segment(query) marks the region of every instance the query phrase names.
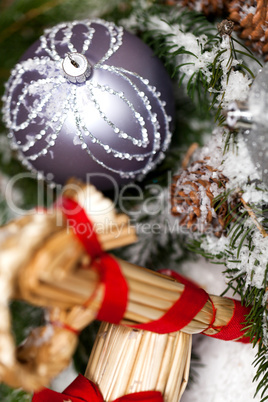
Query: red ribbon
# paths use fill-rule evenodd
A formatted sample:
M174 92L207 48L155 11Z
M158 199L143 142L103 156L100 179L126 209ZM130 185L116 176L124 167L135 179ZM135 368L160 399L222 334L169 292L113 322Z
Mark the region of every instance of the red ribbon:
M83 376L84 375L79 374L77 378L61 393L48 389L43 389L33 395L32 402L104 402L103 397L97 385L92 382ZM123 396L115 400L114 402L165 402L160 392L156 391L144 391Z
M185 285L184 291L178 300L173 305L160 319L148 323L132 326L135 328L145 330L162 334L166 333L177 332L190 323L197 314L204 306L210 296L204 290L175 272L170 270L161 270L160 272L172 277Z
M219 332L213 335L209 335L205 334L206 335L214 338L223 340L228 341L236 341L244 343L250 343L250 337L244 337L245 331L243 328L243 324L245 321L245 317L249 314L251 309L250 307L242 306L240 302L236 300L232 299L234 303L234 307L233 314L229 322L225 326L221 327Z
M94 230L94 226L84 210L75 200L63 197L58 201L56 205L61 208L68 221L68 225L71 226L74 233L94 262L94 266L98 271L100 275L100 281L104 284L105 288L104 296L101 307L96 318L102 321L112 322L118 325L123 317L127 306L128 296L128 288L127 283L115 258L103 251L102 247Z
M115 258L104 252L98 239L97 235L94 231L94 226L83 209L76 201L67 198L63 198L56 204L61 208L74 232L83 245L85 249L94 261L94 265L97 269L100 275L101 281L105 287L104 296L101 307L97 316L99 320L118 324L122 320L127 306L128 296L128 288L127 283ZM213 318L208 328L214 328L213 326L217 311L212 301L207 293L193 282L170 270L162 270L162 272L172 277L185 285L184 291L178 300L174 304L160 319L148 323L132 326L135 328L155 332L161 334L175 332L188 325L210 299L213 309ZM250 342L249 338L241 338L243 334L243 326L241 325L245 320L245 316L249 314L250 309L242 306L240 302L233 300L234 304L233 316L227 325L217 329L220 331L215 335L207 335L215 338L225 340L239 340L245 343Z
M94 230L94 226L85 211L75 200L63 197L58 201L57 200L56 206L61 208L62 211L68 221L68 225L71 226L74 233L79 240L83 245L88 254L90 255L93 260L100 256L104 253L101 246L99 241L97 235Z
M118 325L124 316L125 311L127 306L128 296L128 286L126 281L120 269L119 265L115 259L109 255L105 253L100 258L94 265L96 266L100 274L102 283L106 284L105 285L105 291L103 301L96 318L101 321L111 322Z
M208 335L203 332L204 335L212 337L218 339L227 341L236 340L243 343L250 343L250 337L244 337L245 330L243 330L243 325L245 318L250 312L250 307L242 306L240 302L231 298L234 304L233 314L230 320L226 325L221 327L216 328L220 331L213 335ZM160 272L167 275L172 277L187 287L192 287L200 290L199 286L192 281L171 270L161 270ZM208 294L204 291L207 295L207 299L209 299L212 305L213 309L213 314L212 321L207 329L203 330L205 331L209 328L215 328L213 326L216 316L217 310ZM184 308L192 301L190 300L186 300Z

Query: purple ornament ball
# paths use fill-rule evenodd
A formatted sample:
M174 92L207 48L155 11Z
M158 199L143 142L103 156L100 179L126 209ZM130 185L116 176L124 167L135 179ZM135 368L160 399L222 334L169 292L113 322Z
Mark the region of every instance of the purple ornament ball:
M62 184L72 176L89 181L103 191L117 185L121 185L135 179L140 179L151 170L162 160L171 138L170 127L174 110L173 94L171 81L161 62L154 56L152 50L138 38L113 23L100 20L84 20L60 24L46 31L28 50L12 71L4 97L4 119L9 131L12 147L17 150L22 163L43 178Z

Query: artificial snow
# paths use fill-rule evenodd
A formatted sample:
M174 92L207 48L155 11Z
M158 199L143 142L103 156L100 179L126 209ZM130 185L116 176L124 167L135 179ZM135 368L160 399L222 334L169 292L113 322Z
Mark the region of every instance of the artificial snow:
M171 51L172 52L176 49L183 48L190 53L177 56L178 64L182 64L180 70L182 74L185 74L185 78L186 84L195 72L202 70L203 74L208 78L210 78L212 74L209 67L215 58L218 50L215 46L215 51L207 51L203 52L203 49L208 39L206 35L202 35L197 37L191 33L183 33L184 28L181 23L181 26L169 24L163 20L153 16L148 23L148 30L156 30L165 35L169 35L167 42L174 47Z
M200 335L193 336L193 350L200 358L200 365L196 368L197 374L194 378L194 382L189 385L180 402L259 402L261 398L258 396L254 397L257 384L252 382L254 376L256 371L252 364L258 349L253 349L251 344L244 344L236 342L227 342ZM219 295L226 289L225 278L222 272L225 268L221 265L215 265L208 262L203 258L199 258L196 262L185 262L182 267L183 274L187 276L206 289L207 293ZM228 291L227 296L232 297L232 293Z
M202 366L198 368L198 376L193 384L186 391L180 402L260 402L260 397L254 398L256 384L252 384L252 379L255 373L252 363L255 353L251 345L241 344L233 342L227 342L199 336L194 340L193 346L195 351L200 357L200 362Z
M237 65L242 64L242 60L236 59L233 54L231 38L227 35L224 35L221 42L206 50L206 46L209 41L205 34L198 36L186 31L186 27L181 23L171 23L164 19L168 17L165 15L161 16L151 16L146 23L146 29L153 32L157 32L166 37L167 44L171 47L169 51L173 54L175 51L183 48L186 51L174 57L177 63L180 67L180 74L184 76L183 83L186 86L189 81L195 76L195 74L201 72L209 81L212 76L212 65L216 60L216 67L222 68L221 90L210 87L209 92L218 94L217 99L218 103L223 107L227 107L233 100L244 101L247 99L250 86L252 82L252 78L244 72L234 70ZM139 17L132 13L131 19L120 21L128 29L134 26L138 26L140 22ZM176 9L174 9L174 14L176 13ZM237 44L238 49L241 46Z
M224 129L220 128L216 128L211 139L206 146L202 148L198 156L198 160L210 156L209 162L213 167L217 167L229 180L226 184L226 191L231 190L230 201L234 191L238 192L242 191L244 200L249 204L253 203L257 206L262 205L268 201L268 190L264 184L256 185L260 177L251 159L242 134L237 135L235 144L230 146L228 152L223 153L225 139L224 134ZM249 247L248 240L244 240L238 256L236 250L245 232L238 237L234 246L234 258L230 256L230 260L236 259L238 262L230 262L226 257L226 267L229 269L237 269L241 272L246 272L246 286L254 286L260 289L263 287L265 273L266 273L268 249L268 237L263 237L259 230L254 224L250 216L244 224L246 229L252 227L251 234L253 247ZM202 247L205 251L214 255L225 252L226 250L231 249L231 238L222 236L219 240L208 234L202 241ZM260 222L262 217L258 217ZM251 183L248 184L250 178Z
M240 10L239 12L241 19L247 18L246 17L250 14L252 14L254 16L257 10L256 6L252 6L248 4L245 4L240 6Z
M230 180L226 184L226 190L242 190L248 202L261 202L264 200L268 199L267 189L265 189L264 185L261 185L260 191L256 191L256 184L248 184L249 180L253 182L260 179L259 174L250 157L250 155L244 139L245 138L243 134L237 134L235 140L235 144L230 144L228 152L224 152L226 138L225 137L225 129L218 127L214 130L207 144L199 151L198 158L204 159L205 157L209 157L209 164L214 167L220 170L222 174Z
M266 273L267 266L268 246L268 237L263 237L263 236L258 229L253 229L251 234L252 240L252 244L254 244L254 249L249 248L247 240L245 240L239 254L239 263L227 262L226 266L230 269L239 268L240 271L246 273L246 286L254 286L262 290L264 282ZM252 226L252 222L249 218L247 224Z
M200 356L202 367L198 368L199 376L182 397L182 402L260 402L260 397L253 398L257 384L251 382L256 372L252 365L256 352L251 345L221 341L204 336L198 335L193 337L194 341L194 351ZM167 16L151 16L146 29L166 35L168 43L174 45L173 51L182 47L193 54L185 54L177 56L177 64L187 63L181 69L181 73L186 75L183 84L187 85L193 74L202 71L205 77L211 78L211 64L220 51L225 50L218 59L223 72L221 79L221 90L210 90L216 93L218 101L225 109L234 100L243 101L247 100L252 79L248 75L234 69L241 60L233 60L230 66L231 45L229 36L224 36L221 44L216 46L210 51L203 51L207 38L204 34L199 38L190 33L183 33L185 26L176 24L172 25L162 20ZM183 273L194 280L211 293L219 295L226 287L225 278L222 272L226 267L219 265L213 265L200 258L194 262L185 262L181 268L175 262L182 254L178 236L183 230L174 224L179 221L170 216L168 194L168 189L158 194L158 200L164 200L167 206L158 214L151 214L147 222L143 224L146 214L140 214L141 222L136 222L137 231L140 241L126 249L126 256L129 261L146 266L147 261L158 251L159 245L164 247L169 245L170 236L173 236L173 254L170 259L174 261L173 269L182 269ZM259 177L255 167L251 160L242 134L236 135L234 143L230 143L228 151L223 153L227 129L216 128L208 143L199 153L199 158L210 157L209 164L219 169L221 173L228 177L227 190L242 190L244 200L249 203L259 204L268 199L268 192L264 186L261 191L257 190L255 182ZM246 240L240 251L238 263L227 262L227 268L236 268L247 274L247 284L262 288L268 253L268 239L262 237L257 228L252 228L254 250L249 250ZM230 246L230 238L223 236L219 239L213 236L205 236L202 245L205 251L215 254L224 253ZM69 376L74 377L75 373L72 366L54 385L58 389L63 389L71 382ZM139 18L132 13L130 19L120 22L129 30L140 25ZM244 17L250 13L255 14L256 8L243 5L240 14ZM206 205L206 195L202 194L203 201L201 206L205 211ZM141 8L146 8L149 2L141 1ZM201 7L202 1L196 1L196 7ZM257 68L249 61L251 71ZM253 224L249 217L247 225ZM267 331L266 324L263 329ZM197 123L192 121L192 125ZM157 227L157 231L152 230Z
M236 101L246 101L252 80L246 75L241 74L241 72L237 71L233 71L227 76L226 74L222 80L222 84L223 88L225 88L222 107L227 107L231 102Z
M260 402L260 397L253 398L257 384L251 382L255 374L255 370L252 364L256 351L251 344L244 344L233 342L227 342L200 335L193 335L193 350L200 358L201 365L196 368L198 372L197 376L194 376L194 382L190 383L180 402ZM219 295L225 288L225 284L224 275L222 274L223 266L215 265L208 263L204 258L200 258L196 261L189 261L184 263L181 268L184 275L187 276L206 289L209 293ZM61 392L74 380L77 374L72 364L52 382L52 386L54 390ZM230 292L229 297L233 296Z
M228 176L229 182L226 187L229 188L244 188L248 182L250 177L251 182L260 178L258 172L251 159L242 134L236 137L236 146L227 153L223 155L223 160L221 164L221 169L224 175Z

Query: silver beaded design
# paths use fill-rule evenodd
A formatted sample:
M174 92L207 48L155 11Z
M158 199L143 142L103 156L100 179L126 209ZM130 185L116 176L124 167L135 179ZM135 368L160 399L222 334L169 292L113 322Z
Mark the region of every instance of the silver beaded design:
M133 72L106 64L107 60L119 49L123 41L123 28L102 20L96 19L63 23L45 31L44 35L40 39L40 46L35 53L45 52L47 56L34 57L21 62L16 65L6 86L3 113L5 122L9 130L8 136L11 141L12 148L17 150L22 161L30 170L34 170L31 162L53 150L59 134L68 116L73 113L76 125L76 134L73 142L84 150L101 166L126 178L142 177L163 159L166 150L170 142L171 136L169 129L170 118L165 111L165 103L161 99L161 93L151 86L148 80ZM149 153L140 153L139 148L146 148L149 143L148 135L144 118L127 98L123 92L119 92L109 86L99 84L95 79L88 79L85 83L89 100L93 103L96 110L101 117L112 129L116 135L124 141L129 141L137 147L137 153L131 154L117 150L96 137L83 120L79 104L80 86L69 82L62 70L62 59L57 50L58 46L66 46L66 51L84 54L90 47L95 31L93 24L100 24L106 29L109 36L110 44L109 48L102 58L93 67L93 71L106 71L124 80L136 94L147 111L154 130L153 148ZM98 96L101 92L120 99L129 109L138 124L140 139L134 138L112 122L102 109ZM112 153L114 157L122 159L142 161L146 159L145 166L137 170L125 172L107 165L104 160L99 160L94 154L85 139L102 147L108 155ZM163 115L166 134L159 153L161 138L159 131L160 126L156 114L151 111L152 105L146 93L150 95L157 103ZM85 40L78 51L72 42L74 28L78 25L83 25L85 32ZM22 144L14 135L18 132L32 126L42 125L42 129L35 134L26 136L27 141ZM29 153L37 142L45 138L47 145L39 152ZM18 114L22 108L26 109L27 118L18 124ZM24 78L30 71L37 79L27 82ZM60 112L56 112L58 103L62 105ZM62 37L59 42L57 36L60 31ZM15 108L13 98L17 97ZM17 96L18 88L21 93ZM32 104L31 99L36 97ZM27 157L23 154L27 152Z

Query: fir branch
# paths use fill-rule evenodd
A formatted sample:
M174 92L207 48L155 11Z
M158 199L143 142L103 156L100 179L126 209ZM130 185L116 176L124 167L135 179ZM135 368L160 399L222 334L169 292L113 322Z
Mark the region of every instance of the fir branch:
M206 20L204 16L195 12L183 9L157 5L150 6L150 2L142 2L136 1L131 4L130 20L134 19L133 27L166 63L178 84L184 86L195 103L214 115L222 125L224 117L220 113L226 102L225 96L233 74L238 73L244 77L249 77L248 84L254 75L246 63L238 58L244 56L252 60L252 53L242 45L244 50L240 50L241 44L233 37L229 38L223 43L216 30L215 25ZM226 268L225 274L229 281L227 287L239 295L245 305L252 305L251 313L246 319L247 331L254 344L260 339L256 364L258 368L255 380L259 382L257 392L263 390L263 396L268 384L267 376L262 379L262 374L268 371L267 356L267 346L263 342L267 337L264 331L263 321L266 313L267 264L260 287L254 286L256 271L263 263L260 257L262 248L258 249L258 233L252 225L245 211L237 221L228 228L228 236L223 239L222 245L212 251L205 245L209 235L199 235L191 243L187 249L197 252L217 264L225 264ZM129 260L135 257L138 263L142 261L152 267L169 266L189 256L184 248L184 235L181 233L183 248L178 243L178 231L170 232L170 227L165 226L167 217L166 212L161 209L158 215L140 214L137 224L149 224L151 228L154 223L160 223L162 231L156 234L149 233L150 247L148 247L148 235L143 236L136 248L125 249L124 253L128 255ZM53 8L49 11L27 20L34 34L22 42L21 36L10 35L1 49L13 48L12 44L21 41L20 46L15 46L16 51L12 61L8 60L6 67L7 72L15 60L39 32L35 28L48 23L60 21L67 16L76 17L78 12L74 12L77 2L66 10L58 7L53 14ZM166 160L154 173L154 177L163 188L159 195L159 199L165 195L165 205L168 206L167 187L164 170L177 168L183 150L171 149ZM129 208L133 211L143 207L151 196L145 185L152 179L149 174L148 181L143 182L144 198L141 204L136 201ZM187 121L187 137L184 142L200 139L200 130L194 133ZM236 137L228 132L223 154L230 152L231 144L235 145ZM115 14L109 13L106 18L118 19L128 13L117 8ZM245 270L250 265L243 263L243 259L254 260L256 265L251 269ZM231 193L227 192L214 201L219 205L223 199L228 199ZM190 47L181 39L190 39L191 44L195 43L197 48ZM96 2L90 1L91 9L96 10ZM29 0L28 5L36 4L36 0ZM182 108L181 115L185 114L185 104ZM124 1L125 5L130 6L131 1ZM100 14L104 1L98 7ZM229 210L230 215L235 212L236 208ZM15 1L14 10L18 7ZM120 1L115 1L118 7ZM91 16L89 10L86 16ZM10 25L12 21L6 19ZM122 256L123 251L118 251ZM57 15L58 10L62 11Z
M1 401L6 402L31 402L32 400L32 395L23 391L20 389L13 389L4 384L0 384L0 397Z
M132 28L140 31L140 26L144 27L143 39L151 45L159 57L163 58L177 80L179 85L184 85L188 94L195 103L198 108L202 107L203 112L213 111L216 120L222 125L224 120L221 111L229 101L233 91L228 91L229 80L236 73L241 73L248 88L254 75L248 64L237 56L253 59L256 63L260 63L247 48L241 44L236 38L227 36L220 37L215 25L207 20L204 15L178 6L172 8L165 6L154 5L145 9L136 11L136 25L132 23ZM133 14L130 19L133 23Z
M255 251L256 239L254 242L253 237L257 230L254 224L249 225L249 219L246 210L241 216L240 221L234 223L229 233L232 233L229 244L228 249L220 254L201 252L205 257L214 260L219 257L221 261L226 267L224 273L228 281L227 289L222 293L225 294L229 289L233 289L233 294L238 294L241 298L241 302L247 306L251 306L251 312L245 319L246 336L250 337L253 346L259 346L254 363L257 367L257 373L253 380L258 382L256 389L256 394L261 392L261 402L263 402L267 399L265 395L268 389L268 384L267 375L268 365L267 354L268 350L267 345L268 345L267 332L264 334L264 327L267 328L267 299L268 263L266 263L266 267L264 271L262 283L258 287L250 284L254 282L254 277L256 273L253 268L251 271L251 277L245 269L245 262L238 258L241 254L243 247L243 254L248 248L248 259L252 255L255 260L255 268L260 267L260 259L258 259L259 251ZM204 244L200 241L198 245L202 250Z
M267 319L268 271L267 252L268 244L267 237L263 237L255 223L260 218L263 213L263 209L260 204L256 203L250 204L250 212L241 201L242 192L239 192L240 198L229 214L235 214L236 218L227 229L227 237L223 247L220 247L218 251L216 247L209 247L209 235L203 235L193 241L190 245L190 250L196 252L213 262L224 264L226 268L224 272L225 276L228 281L227 287L223 294L232 288L233 294L239 295L243 304L251 307L250 313L245 319L244 327L246 331L246 335L250 338L252 345L258 347L256 355L255 364L257 367L257 373L254 379L257 383L256 389L256 393L260 394L261 402L267 401L266 393L268 390L267 372L268 368L268 346ZM214 200L215 208L235 196L236 192L230 189L220 194ZM260 200L263 190L263 186L255 186L260 195ZM254 210L254 219L252 219L252 214ZM262 223L268 221L264 219Z
M206 245L209 235L198 235L189 246L189 250L196 252L215 263L220 263L226 266L225 274L229 282L227 286L240 296L243 303L252 305L251 315L246 318L246 325L253 344L260 339L260 343L267 341L267 333L263 333L263 316L266 311L263 291L267 274L264 268L266 247L264 243L258 246L260 234L250 218L247 211L243 210L240 203L229 211L229 215L236 214L237 220L228 229L228 235L225 242L214 248ZM218 49L214 53L214 57L206 67L211 74L208 81L208 75L204 76L204 70L192 69L191 74L185 71L186 67L190 70L199 58L185 54L186 58L177 65L178 82L184 85L189 94L195 102L200 103L200 87L203 94L209 91L212 95L210 109L215 111L216 118L220 118L220 124L224 121L221 111L229 100L231 95L230 90L232 83L232 79L235 79L237 74L241 77L245 77L244 84L248 88L254 75L243 60L237 58L246 55L251 59L252 55L238 49L233 38L225 38L224 49L220 45L219 39L216 34L214 40L209 41ZM227 156L233 152L235 156L238 152L238 142L236 132L225 131L226 137L222 156ZM261 373L265 373L265 360L258 368L259 375L258 381L261 377ZM214 200L215 204L227 199L226 194L222 194L218 200ZM258 384L257 392L262 389L266 390L266 386L263 381ZM183 58L183 52L189 50L185 47L179 47L179 56ZM177 48L173 45L170 52L175 52ZM244 190L248 184L245 179L243 186ZM204 57L203 46L200 55ZM168 41L173 38L169 33ZM241 211L238 216L236 209ZM230 190L229 197L234 192ZM213 240L210 244L217 244ZM165 42L163 42L162 49L163 51ZM261 200L261 192L256 188L260 195ZM197 57L197 52L192 51ZM257 207L253 203L252 208ZM191 57L190 61L186 57Z

